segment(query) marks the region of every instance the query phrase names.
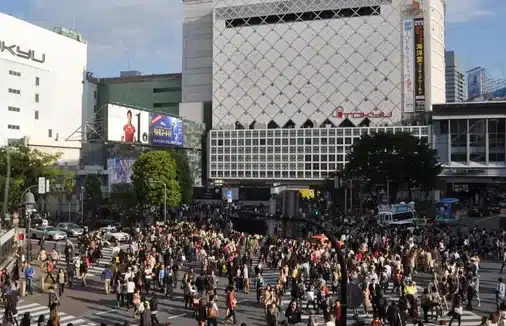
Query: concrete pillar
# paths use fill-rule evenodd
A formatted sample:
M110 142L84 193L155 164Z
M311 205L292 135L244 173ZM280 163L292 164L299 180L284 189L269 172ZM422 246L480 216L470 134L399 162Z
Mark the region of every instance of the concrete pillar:
M295 190L285 190L283 193L283 216L294 216L298 215L299 205L299 191Z

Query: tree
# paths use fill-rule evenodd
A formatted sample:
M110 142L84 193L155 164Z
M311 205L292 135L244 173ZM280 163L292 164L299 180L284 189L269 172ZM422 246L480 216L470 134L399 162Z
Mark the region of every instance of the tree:
M182 199L180 186L177 179L177 168L176 161L170 151L159 151L153 151L141 154L137 159L132 167L132 181L138 204L145 205L163 205L164 201L164 183L167 188L167 206L176 207L180 205Z
M180 187L182 200L182 203L188 204L192 202L193 198L193 186L194 182L193 177L191 173L189 162L187 156L181 151L172 151L172 155L175 160L177 168L176 173L177 173L176 178Z
M11 172L9 186L9 191L8 210L14 210L20 203L22 193L25 189L38 183L38 177L46 177L53 184L58 183L69 192L73 189L73 184L74 176L73 172L61 168L56 164L61 157L61 153L55 154L44 153L38 150L19 145L19 146L0 147L0 176L0 190L2 200L6 181L5 178L7 167L7 155L10 155L11 161Z
M432 189L435 185L437 176L441 171L441 166L438 162L436 151L432 149L426 141L407 133L397 133L393 134L383 133L379 133L371 135L364 135L352 146L351 151L347 158L348 162L343 172L345 179L361 180L370 192L374 186L389 184L390 196L395 196L400 186L409 188L418 187L426 191Z

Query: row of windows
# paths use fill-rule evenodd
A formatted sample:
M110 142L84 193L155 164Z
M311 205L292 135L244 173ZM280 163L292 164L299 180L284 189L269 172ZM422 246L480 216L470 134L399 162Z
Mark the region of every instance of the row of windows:
M18 107L9 106L8 109L8 111L15 112L20 112L20 108ZM35 120L39 120L39 112L40 111L36 110L34 112L34 118Z
M489 153L488 157L488 161L491 162L506 162L505 157L506 159L506 157L505 153ZM480 153L471 153L469 156L469 160L472 162L482 163L486 163L486 154ZM458 153L452 153L451 156L451 161L454 162L460 162L467 163L468 158L467 157L467 153L464 153L460 152Z
M257 130L253 129L247 130L212 130L210 133L210 139L229 138L251 138L266 137L270 138L275 137L309 137L344 136L359 136L365 134L407 132L417 135L428 135L429 131L429 126L423 126L421 127L367 127L361 128L357 127L349 128L311 128L289 129L261 129Z
M339 153L347 153L351 151L351 146L296 146L278 146L274 147L224 147L211 148L211 154L259 154L257 153L264 154L282 154L295 154L314 153L316 154L321 153L325 154L334 152Z
M219 162L217 163L225 162L226 165L228 161L229 162L288 162L292 163L301 162L346 162L346 156L342 151L341 154L334 154L326 155L328 154L318 155L307 154L289 155L220 155L211 155L210 159L212 163Z
M17 89L15 89L9 88L8 91L10 93L19 95L21 94L21 90ZM40 99L40 96L37 92L34 97L34 101L37 103L39 103Z
M220 139L211 141L211 146L263 146L267 145L270 146L274 145L278 146L299 145L340 145L344 144L349 145L353 144L355 140L359 139L359 137L346 137L344 138L339 136L335 138L292 138L288 139L284 138L271 138L235 139Z
M18 125L14 125L8 124L8 129L15 130L20 130L20 126ZM53 137L52 133L52 129L48 129L48 138L52 138Z
M235 171L221 170L215 171L214 169L211 173L211 178L221 178L228 179L226 178L241 179L284 179L291 180L298 179L302 180L315 179L325 179L331 172L325 171L319 172L321 171Z
M8 127L8 129L16 130L20 130L20 126L18 125L13 125L9 124Z
M21 72L13 71L14 70L9 70L9 75L10 75L14 76L19 77L21 76ZM36 86L40 86L40 79L39 77L35 77L35 84Z
M239 170L259 170L282 171L312 170L331 171L335 171L344 167L344 163L289 163L291 164L286 163L280 164L282 163L227 163L221 164L211 163L211 171L216 170L226 170L230 171Z

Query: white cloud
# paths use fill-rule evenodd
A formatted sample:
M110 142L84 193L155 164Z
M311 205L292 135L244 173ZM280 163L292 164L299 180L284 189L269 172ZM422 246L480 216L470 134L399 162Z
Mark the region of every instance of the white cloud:
M489 1L483 0L446 0L447 10L447 21L450 23L463 23L467 22L482 19L491 16L495 15L495 12L487 10L489 8L493 8L493 6L489 5Z
M129 62L133 70L142 67L158 70L155 72L181 71L181 59L183 7L181 0L32 0L31 13L25 17L35 23L48 27L60 26L72 28L72 26L83 35L88 42L89 48L89 60L91 69L106 70L108 65L113 66L115 70L120 62L125 69Z

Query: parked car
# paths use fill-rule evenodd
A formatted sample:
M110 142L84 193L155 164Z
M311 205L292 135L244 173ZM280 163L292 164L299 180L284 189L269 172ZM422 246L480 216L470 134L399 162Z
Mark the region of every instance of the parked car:
M47 226L41 226L30 229L31 234L32 238L36 239L40 239L44 237L48 240L63 240L67 239L67 233L55 227Z
M490 209L488 208L470 208L469 210L468 208L467 216L470 217L481 217L493 215Z
M68 237L77 237L83 234L84 230L84 229L76 224L67 222L63 223L60 223L56 225L56 229L57 228L66 233Z
M97 220L95 221L95 225L96 229L100 229L106 227L110 227L115 229L116 230L120 230L122 226L121 225L121 224L113 220L109 220L106 219L102 220Z

